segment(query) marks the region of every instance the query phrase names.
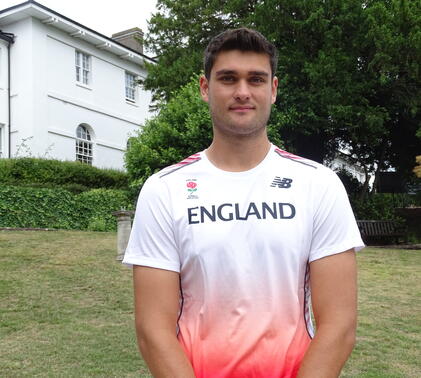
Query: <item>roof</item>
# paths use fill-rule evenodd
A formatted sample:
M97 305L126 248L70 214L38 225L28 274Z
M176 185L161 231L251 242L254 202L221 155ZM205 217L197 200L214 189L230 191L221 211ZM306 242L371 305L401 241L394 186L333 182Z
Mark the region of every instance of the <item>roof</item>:
M5 27L10 24L28 17L33 17L40 20L42 23L50 25L65 32L73 37L76 37L89 43L100 49L108 51L122 58L141 65L147 60L151 62L155 62L155 60L128 47L67 17L33 0L30 0L5 9L0 10L0 26L5 32Z

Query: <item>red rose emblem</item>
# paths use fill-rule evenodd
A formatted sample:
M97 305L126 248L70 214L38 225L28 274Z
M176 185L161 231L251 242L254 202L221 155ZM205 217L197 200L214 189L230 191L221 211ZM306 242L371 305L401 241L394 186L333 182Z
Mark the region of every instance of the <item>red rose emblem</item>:
M191 181L187 183L187 187L193 189L198 185L194 182Z

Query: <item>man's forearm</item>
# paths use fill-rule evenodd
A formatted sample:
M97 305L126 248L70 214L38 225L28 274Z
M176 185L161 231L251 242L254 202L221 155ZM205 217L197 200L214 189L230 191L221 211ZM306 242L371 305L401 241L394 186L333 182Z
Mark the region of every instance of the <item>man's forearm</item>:
M137 333L139 349L150 370L154 377L159 378L194 378L195 376L191 365L179 342L175 336L154 331L153 335L143 335Z
M338 327L327 326L319 328L304 357L297 378L335 378L339 376L342 368L352 351L355 341L355 327L351 326L338 331Z

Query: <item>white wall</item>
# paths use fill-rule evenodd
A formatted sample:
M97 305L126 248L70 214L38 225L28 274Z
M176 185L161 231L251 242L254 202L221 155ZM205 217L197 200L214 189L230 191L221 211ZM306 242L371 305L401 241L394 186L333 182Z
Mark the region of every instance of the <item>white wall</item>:
M28 150L32 150L34 109L33 98L33 80L32 69L33 65L32 20L28 18L7 26L7 32L15 34L15 42L11 47L11 63L10 67L11 73L11 151L12 158L16 154L17 146L22 144L22 140L27 139Z
M7 149L8 145L7 140L8 130L7 132L8 124L8 62L7 55L8 53L7 42L0 40L0 157L7 157Z

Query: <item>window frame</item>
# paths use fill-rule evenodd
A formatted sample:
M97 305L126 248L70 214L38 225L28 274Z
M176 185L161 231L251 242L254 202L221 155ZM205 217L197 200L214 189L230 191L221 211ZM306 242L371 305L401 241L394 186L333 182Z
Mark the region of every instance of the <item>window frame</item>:
M126 101L132 103L136 103L138 98L137 93L137 87L136 83L137 75L132 73L133 72L125 71L125 97ZM130 81L127 79L129 78L133 79ZM130 93L132 96L131 98L129 95Z
M84 164L93 165L94 156L93 151L93 143L92 132L89 127L85 124L81 124L76 128L75 149L75 159L80 162Z
M92 68L91 55L79 50L75 50L75 74L76 82L81 85L87 86L91 85Z

